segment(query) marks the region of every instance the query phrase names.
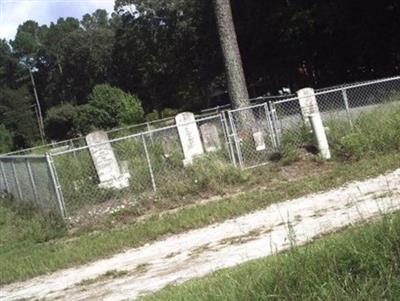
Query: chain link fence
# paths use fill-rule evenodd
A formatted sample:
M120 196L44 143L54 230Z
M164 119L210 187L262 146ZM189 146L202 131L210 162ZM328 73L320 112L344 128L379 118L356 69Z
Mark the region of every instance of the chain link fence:
M298 96L284 99L272 101L235 110L228 111L229 121L229 136L232 147L231 148L233 164L242 168L251 168L267 164L276 152L281 152L290 147L299 148L307 148L316 144L310 123L303 111L309 108L300 105L300 100ZM354 129L361 118L367 114L377 114L373 117L378 119L383 110L391 110L395 106L400 105L400 77L386 79L349 85L338 86L333 89L325 89L315 92L316 103L329 139L333 135L344 135Z
M22 204L32 204L46 210L58 211L65 217L65 212L62 199L56 177L54 167L52 164L51 157L47 156L27 156L23 157L11 156L6 157L0 157L0 192L4 197L9 196L15 201Z
M66 145L59 145L55 148L42 148L47 155L0 156L0 191L13 197L16 201L36 204L44 209L57 210L65 217L82 216L88 213L101 214L110 212L117 206L140 204L148 204L170 198L184 199L189 195L195 195L206 188L205 183L211 172L225 167L247 169L268 164L275 155L281 153L289 146L299 148L314 144L314 136L298 97L284 96L277 98L265 98L263 102L244 108L229 110L193 121L201 142L201 153L192 165L185 165L186 157L179 129L174 120L167 120L167 124L137 127L113 131L109 131L106 141L96 145L88 145L85 139L81 138ZM400 77L350 85L339 86L333 89L316 91L314 95L329 140L337 137L357 128L360 118L366 114L375 114L373 118L381 118L378 113L400 105ZM95 162L93 150L103 151L101 145L105 146L115 159L114 167L110 171L119 175L118 184L111 186L101 180L108 175L100 173L98 165L102 162Z
M204 146L204 154L190 166L184 166L185 155L182 146L177 125L162 128L111 140L102 144L83 147L52 154L52 156L62 192L66 210L69 215L81 215L89 211L95 214L108 212L117 205L131 205L144 199L151 199L185 195L194 193L200 189L199 173L208 168L210 160L230 164L230 158L222 115L217 115L197 120L194 123L199 130L201 140ZM120 174L126 177L126 183L120 188L101 187L97 171L90 149L109 144L116 159L118 169ZM211 129L215 132L212 142L213 147L207 146L207 134L206 129Z

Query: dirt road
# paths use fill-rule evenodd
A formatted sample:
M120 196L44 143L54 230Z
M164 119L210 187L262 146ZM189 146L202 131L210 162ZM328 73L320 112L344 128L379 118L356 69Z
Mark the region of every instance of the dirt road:
M25 282L11 284L0 288L0 300L5 301L22 299L69 300L117 300L134 299L141 295L158 290L171 283L180 283L192 278L202 276L219 269L233 266L254 259L267 256L290 247L288 224L294 232L297 244L303 244L322 234L377 216L383 212L389 212L400 209L400 170L386 175L361 182L356 182L332 191L311 195L277 204L260 211L218 224L171 237L90 264L35 278Z

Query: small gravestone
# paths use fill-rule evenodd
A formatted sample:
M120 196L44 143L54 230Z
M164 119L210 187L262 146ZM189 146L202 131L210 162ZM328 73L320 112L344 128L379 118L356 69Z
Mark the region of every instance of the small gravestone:
M98 131L90 134L86 136L87 145L89 146L89 150L100 182L99 187L103 188L112 189L121 189L129 186L129 180L130 176L129 173L122 173L119 166L113 150L111 145L108 139L107 133L103 131Z
M308 119L310 116L319 112L317 101L315 94L314 89L310 88L305 88L303 89L298 91L297 93L299 100L302 115L305 122L309 124L309 120Z
M266 149L265 141L264 139L264 135L262 131L258 131L253 133L253 136L256 148L256 151L262 151Z
M163 137L161 141L162 145L163 153L165 158L170 158L176 149L176 145L171 137Z
M203 154L204 152L203 147L200 136L199 130L196 123L194 114L189 112L185 112L177 115L175 119L178 130L178 132L182 147L185 158L183 162L185 167L192 164L194 158Z
M202 125L201 124L200 129L203 141L204 148L206 152L214 152L220 149L221 149L221 144L217 127L213 124L209 123L206 123Z

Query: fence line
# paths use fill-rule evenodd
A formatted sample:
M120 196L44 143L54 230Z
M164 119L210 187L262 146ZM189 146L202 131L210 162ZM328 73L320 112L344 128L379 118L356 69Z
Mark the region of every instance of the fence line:
M272 156L288 146L302 147L313 140L304 113L308 108L299 104L306 98L297 96L273 101L269 97L261 98L265 102L233 110L224 111L177 125L176 124L115 138L110 138L106 141L54 152L49 152L45 155L0 155L0 192L11 194L16 201L35 204L46 209L57 210L64 218L94 211L105 212L114 205L126 202L138 202L141 198L154 194L165 196L186 195L202 189L201 180L210 168L232 165L242 169L248 169L268 164ZM338 87L324 91L316 91L314 95L322 121L328 128L332 125L343 127L347 131L353 128L361 113L370 112L390 103L400 103L400 76ZM115 169L117 176L109 183L101 183L98 168L94 162L92 150L109 146L109 155L115 158ZM195 136L188 139L198 139L204 149L199 159L191 166L185 166L186 155L178 127L189 127L196 130Z

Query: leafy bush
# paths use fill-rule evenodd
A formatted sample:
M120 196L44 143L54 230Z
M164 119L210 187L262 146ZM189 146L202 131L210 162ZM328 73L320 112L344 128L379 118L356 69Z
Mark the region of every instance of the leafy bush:
M153 111L147 114L145 119L147 120L145 121L151 122L149 121L154 121L160 119L160 115L158 111L157 110L153 110Z
M116 123L116 120L112 118L112 116L106 111L95 107L88 104L80 107L79 111L75 120L74 121L75 126L78 130L80 132L84 134L88 133L97 129L108 128L115 127Z
M161 111L161 118L165 118L172 117L176 116L179 112L178 110L170 108L166 108Z
M107 129L122 125L134 124L142 122L144 119L144 112L140 100L134 95L125 92L118 88L105 84L97 85L93 90L88 104L83 106L79 112L75 122L77 127L83 134L95 129Z
M59 140L71 138L75 135L73 127L74 125L74 120L76 119L78 110L72 104L68 103L66 104L50 108L47 113L44 123L45 123L45 130L46 134L50 139Z

